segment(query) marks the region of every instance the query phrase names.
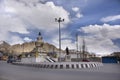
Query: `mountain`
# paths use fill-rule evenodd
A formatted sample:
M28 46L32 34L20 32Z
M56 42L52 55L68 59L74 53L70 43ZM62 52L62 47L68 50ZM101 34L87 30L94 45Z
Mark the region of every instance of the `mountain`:
M36 47L36 41L31 41L33 42L26 42L22 44L16 44L11 46L9 51L11 51L8 53L16 54L20 54L25 53L36 52L34 51ZM48 43L42 42L41 51L44 52L51 52L56 51L57 53L58 49L53 45Z
M53 45L49 43L44 42L42 36L40 32L39 31L38 37L37 35L36 41L28 42L22 43L24 44L19 44L11 45L4 41L0 41L0 52L6 54L16 54L17 55L25 53L32 53L30 52L35 53L37 52L35 51L42 53L40 52L45 53L57 52L60 50Z
M19 44L11 45L4 41L0 41L0 52L4 54L17 54L18 55L24 53L34 52L34 50L36 47L36 41L28 42L22 43L24 44ZM46 52L51 52L55 51L58 52L58 49L53 45L48 43L42 42L40 43L42 43L41 50L41 51Z
M0 52L4 54L8 54L9 52L9 50L11 46L10 44L4 41L0 41Z

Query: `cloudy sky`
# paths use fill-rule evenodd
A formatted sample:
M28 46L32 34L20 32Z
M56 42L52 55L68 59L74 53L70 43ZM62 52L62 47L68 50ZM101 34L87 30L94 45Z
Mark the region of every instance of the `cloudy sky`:
M62 44L62 49L65 49L67 45L70 49L76 49L75 35L78 34L79 38L79 50L82 45L82 41L83 37L85 38L87 49L90 52L94 52L94 53L103 55L105 54L109 54L113 52L120 51L120 0L0 0L0 41L5 41L11 44L11 45L19 43L34 41L35 41L36 37L37 36L39 31L41 32L43 37L44 41L56 45L54 46L58 47L58 24L59 23L55 22L55 18L59 18L60 17L65 19L65 21L61 23L61 28L62 40L61 38Z

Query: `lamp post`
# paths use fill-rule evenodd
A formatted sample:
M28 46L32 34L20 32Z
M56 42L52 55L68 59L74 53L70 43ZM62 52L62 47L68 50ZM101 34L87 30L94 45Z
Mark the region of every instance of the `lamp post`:
M60 16L57 20L57 18L55 18L55 22L58 22L59 24L59 62L61 62L61 34L60 23L64 21L64 18L63 20Z

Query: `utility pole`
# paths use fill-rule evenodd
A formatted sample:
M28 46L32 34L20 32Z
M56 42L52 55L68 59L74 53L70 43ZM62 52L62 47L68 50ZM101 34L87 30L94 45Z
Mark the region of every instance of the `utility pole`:
M82 49L80 45L79 44L80 52L79 57L82 58L82 55L81 57L82 53Z
M24 53L24 42L23 44L23 55Z
M85 46L86 48L85 44L86 46L85 41L83 36L83 43L82 48L83 52L82 50L83 55L83 59L85 59Z
M79 57L78 50L78 33L76 33L76 47L77 53L76 51L77 57L77 61Z
M61 17L57 18L59 19L55 18L55 22L58 22L59 24L59 62L61 62L61 32L60 23L65 21L64 20L64 19L61 18Z

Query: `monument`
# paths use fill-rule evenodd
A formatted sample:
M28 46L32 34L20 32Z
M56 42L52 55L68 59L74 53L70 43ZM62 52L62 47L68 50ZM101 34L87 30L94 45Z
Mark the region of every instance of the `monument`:
M48 56L47 57L47 52L43 50L43 46L44 44L42 36L40 32L39 33L37 39L35 42L35 47L32 52L32 53L29 54L33 56L25 57L27 58L22 58L22 62L27 62L31 63L38 62L55 62L55 60L54 60Z
M66 51L65 60L67 62L71 62L71 56L70 56L68 47L66 47Z
M43 45L44 44L42 38L43 40L41 33L39 32L37 39L35 43L35 47L36 45L35 50L35 58L36 62L45 62L45 57L46 59L47 54L46 54L42 51Z
M40 31L37 38L37 39L35 43L35 52L38 53L42 54L42 48L44 43L43 42L42 37Z

